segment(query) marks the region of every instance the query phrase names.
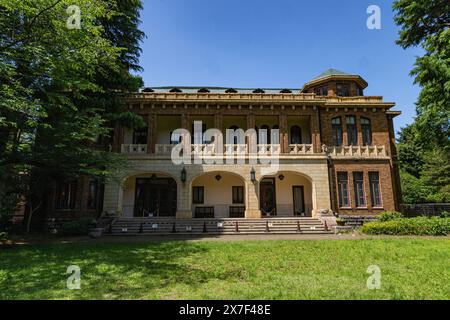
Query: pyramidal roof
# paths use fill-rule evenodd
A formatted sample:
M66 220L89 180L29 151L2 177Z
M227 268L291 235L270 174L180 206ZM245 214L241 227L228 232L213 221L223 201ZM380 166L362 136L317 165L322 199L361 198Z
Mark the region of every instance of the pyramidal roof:
M341 75L346 76L351 76L351 74L335 69L331 68L322 73L318 76L313 79L314 80L320 79L329 76Z

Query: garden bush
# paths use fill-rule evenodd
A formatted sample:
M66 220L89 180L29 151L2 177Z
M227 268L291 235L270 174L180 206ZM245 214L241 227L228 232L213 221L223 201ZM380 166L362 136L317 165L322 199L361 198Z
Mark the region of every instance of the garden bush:
M394 211L388 211L381 213L378 217L380 221L388 221L400 219L403 217L402 214L402 213Z
M435 217L431 218L423 217L416 217L418 218L413 218L384 221L377 221L368 223L363 226L362 231L363 233L377 235L383 234L388 235L419 235L442 236L450 235L450 218L441 218Z
M82 218L81 220L64 223L62 227L62 233L65 235L71 236L86 235L89 233L90 229L94 228L96 224L95 220L91 218Z

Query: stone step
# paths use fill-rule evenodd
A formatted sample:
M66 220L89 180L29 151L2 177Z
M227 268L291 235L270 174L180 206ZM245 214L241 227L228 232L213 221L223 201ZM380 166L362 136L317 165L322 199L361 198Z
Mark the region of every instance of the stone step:
M134 219L122 219L116 220L111 229L110 235L124 236L141 235L216 235L261 234L319 234L330 233L331 231L327 230L322 222L317 219L311 218L285 218L263 219L202 219L184 220L162 219L136 218ZM172 233L175 224L176 233ZM157 224L157 228L152 227ZM222 226L217 225L221 222ZM185 228L190 227L189 231Z

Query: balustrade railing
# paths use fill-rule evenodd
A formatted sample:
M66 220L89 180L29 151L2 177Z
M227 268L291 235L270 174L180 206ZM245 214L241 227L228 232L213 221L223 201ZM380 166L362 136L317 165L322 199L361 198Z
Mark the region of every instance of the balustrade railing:
M385 146L342 146L340 147L329 147L328 150L329 155L337 157L383 157L387 156L386 150Z
M147 154L148 149L147 145L133 144L123 144L121 147L121 153L124 154Z

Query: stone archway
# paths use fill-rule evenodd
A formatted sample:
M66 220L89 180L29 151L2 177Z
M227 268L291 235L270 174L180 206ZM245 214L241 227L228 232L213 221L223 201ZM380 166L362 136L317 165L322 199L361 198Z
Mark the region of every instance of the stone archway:
M259 200L262 217L312 217L317 209L316 205L314 185L310 177L302 173L290 171L281 171L274 175L265 176L260 179Z
M177 212L178 192L178 188L176 180L168 174L154 173L146 173L131 176L125 179L122 185L123 194L122 197L122 215L127 218L138 217L175 217Z
M233 173L221 171L214 171L200 174L191 180L190 198L192 211L192 217L197 218L245 218L245 214L247 199L246 183L244 179L238 175Z

